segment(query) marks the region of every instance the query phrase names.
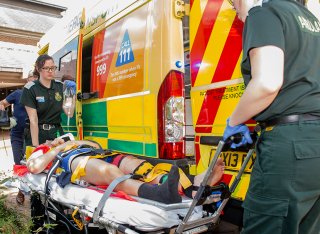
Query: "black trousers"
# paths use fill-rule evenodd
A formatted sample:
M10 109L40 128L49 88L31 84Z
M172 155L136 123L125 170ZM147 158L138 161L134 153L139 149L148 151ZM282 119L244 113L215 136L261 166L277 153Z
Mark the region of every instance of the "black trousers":
M266 129L262 131L256 146L256 152L257 156L253 168L249 188L244 203L244 226L242 234L319 234L320 232L320 123L319 119L314 121L302 121L294 123L278 125Z

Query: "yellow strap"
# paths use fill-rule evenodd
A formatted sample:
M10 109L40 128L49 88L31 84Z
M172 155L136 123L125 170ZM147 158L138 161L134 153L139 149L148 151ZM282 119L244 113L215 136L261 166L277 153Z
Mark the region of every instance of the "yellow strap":
M28 160L35 148L36 147L30 146L26 146L25 154L26 158L26 160Z
M90 156L85 156L87 157L82 157L84 158L80 161L75 170L72 174L71 181L73 183L81 177L85 176L86 172L85 171L85 167L87 163L90 158Z
M160 163L156 165L155 165L147 175L144 179L144 182L149 182L153 180L158 176L161 175L166 174L171 170L172 164L166 163ZM192 186L192 184L188 177L187 177L183 171L179 168L180 179L179 181L182 187L185 189L191 186Z
M75 170L72 174L71 181L73 183L75 183L75 181L86 175L85 168L87 163L89 159L94 158L104 158L112 156L118 154L116 153L112 153L108 155L100 155L90 156L86 156L80 161Z
M154 167L153 165L146 161L144 161L136 170L135 172L134 170L134 174L143 176L144 178L148 173L148 172L152 170Z
M77 217L76 216L79 210L79 208L77 208L73 211L72 216L72 217L74 221L81 231L82 230L83 230L84 225L81 219Z
M76 148L79 146L75 143L73 143L68 145L62 150L65 151L69 150L75 148Z
M189 179L183 171L183 170L179 168L180 179L179 181L182 187L185 189L193 185Z

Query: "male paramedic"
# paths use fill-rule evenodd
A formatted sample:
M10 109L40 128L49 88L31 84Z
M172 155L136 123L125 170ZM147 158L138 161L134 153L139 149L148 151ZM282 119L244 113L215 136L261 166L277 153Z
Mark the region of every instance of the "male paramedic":
M256 158L251 177L249 188L244 203L244 216L242 233L249 234L255 233L282 234L286 233L295 234L315 234L320 232L320 152L319 148L320 142L320 21L298 1L288 0L234 0L233 4L240 20L244 21L243 42L243 55L241 67L246 89L234 111L227 121L227 126L224 133L224 139L237 133L241 133L243 137L240 145L252 142L245 122L254 117L261 127L261 132L256 145Z
M70 165L71 173L76 171L79 164L83 164L83 161L86 161L85 166L85 174L80 179L95 185L108 185L115 179L123 176L127 173L131 173L142 168L142 164L145 164L145 161L132 157L133 156L127 157L121 155L117 156L111 162L109 157L101 158L93 158L89 156L80 156L72 158L70 157L63 157L62 165ZM179 193L179 189L182 189L179 184L179 170L176 166L172 166L170 172L166 175L162 174L158 174L149 181L151 183L145 183L139 180L128 179L118 184L115 189L116 191L120 190L130 195L138 196L144 198L149 199L168 204L181 202L182 199ZM38 174L45 170L50 163L56 158L58 154L81 145L86 145L98 148L100 147L96 143L89 141L70 141L64 142L63 139L58 138L51 142L52 149L43 145L39 146L40 150L35 150L27 160L27 165L28 169L31 173ZM222 177L224 170L224 164L221 158L219 159L213 171L213 175L210 181L210 185L216 184ZM184 191L186 195L192 197L195 193L196 188L200 185L205 173L203 173L193 178L194 184L185 190ZM63 168L65 171L69 170L68 166ZM160 186L157 182L161 182Z

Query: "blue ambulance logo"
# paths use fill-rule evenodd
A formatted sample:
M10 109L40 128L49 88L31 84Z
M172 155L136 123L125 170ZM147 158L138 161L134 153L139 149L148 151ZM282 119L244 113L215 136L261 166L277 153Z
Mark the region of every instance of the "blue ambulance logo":
M129 35L128 30L126 30L121 44L116 63L116 67L117 67L130 63L134 61L134 55L132 50L131 43Z

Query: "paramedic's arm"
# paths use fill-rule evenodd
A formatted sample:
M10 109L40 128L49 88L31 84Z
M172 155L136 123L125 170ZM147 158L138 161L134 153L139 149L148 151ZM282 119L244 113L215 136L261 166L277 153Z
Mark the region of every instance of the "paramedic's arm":
M265 46L263 47L255 48L250 50L249 55L251 63L251 70L252 77L241 98L237 106L231 116L229 123L231 127L245 122L264 110L273 102L282 86L283 82L284 54L280 48L273 46Z
M38 174L45 170L48 164L54 160L58 154L64 150L66 146L75 144L78 145L82 145L84 144L99 148L98 145L92 142L88 141L69 141L64 143L64 140L60 138L61 139L57 138L55 140L51 142L51 145L55 147L55 148L51 150L46 153L36 157L32 157L32 154L31 156L27 162L27 166L29 171L34 174Z
M0 110L3 110L11 104L9 103L7 103L9 102L5 99L4 98L1 102L0 100Z
M36 109L26 106L25 107L26 111L28 115L30 123L30 129L32 141L32 145L34 146L38 146L39 144L39 133L38 118Z

